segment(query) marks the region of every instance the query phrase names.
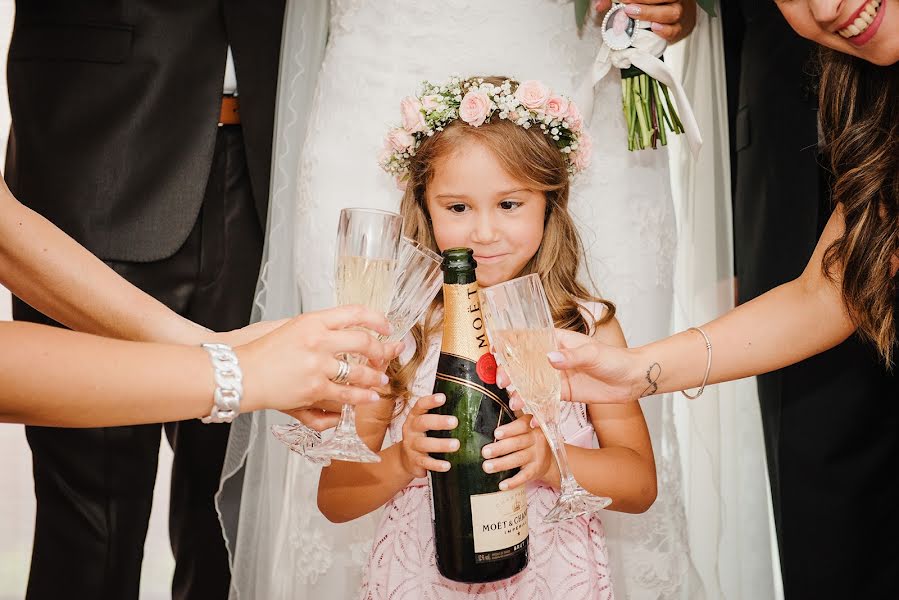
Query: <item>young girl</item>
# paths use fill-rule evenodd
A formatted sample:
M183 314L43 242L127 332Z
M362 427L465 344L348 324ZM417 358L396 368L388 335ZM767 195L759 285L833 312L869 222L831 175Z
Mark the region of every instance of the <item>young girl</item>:
M474 249L479 284L484 288L529 273L540 273L557 326L590 335L608 344L626 345L611 303L595 298L577 280L582 249L568 210L569 177L588 163L590 147L575 105L538 83L490 79L451 80L442 86L425 84L421 95L403 100L403 127L391 131L381 164L406 187L401 207L407 235L435 250L465 246ZM501 484L508 489L528 483L529 565L511 579L473 586L444 579L436 569L426 470L446 471L450 465L428 454L457 450L458 440L426 437L429 430L453 430L457 419L426 412L444 402L442 395L432 395L442 331L441 297L407 339L407 350L391 367L392 387L381 404L358 408L358 432L373 450L380 450L382 462L375 464L335 462L321 473L318 501L322 513L333 522L350 521L386 505L376 536L363 585L363 598L522 598L613 598L601 516L587 516L555 524L542 523L558 494L560 475L542 433L531 428L529 415L496 429L496 441L483 449L485 472L520 468L519 473ZM611 406L564 403L561 421L574 476L588 492L613 498L610 510L637 513L647 510L656 496L656 477L650 440L639 403ZM381 450L388 431L392 444Z

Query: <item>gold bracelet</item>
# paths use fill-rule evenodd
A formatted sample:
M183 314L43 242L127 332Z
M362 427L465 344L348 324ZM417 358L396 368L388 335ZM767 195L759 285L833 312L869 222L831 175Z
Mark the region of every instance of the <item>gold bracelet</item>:
M707 363L704 378L698 390L695 395L691 395L685 391L680 391L687 399L694 400L701 396L708 381L710 373L712 358L712 347L710 339L706 333L700 327L691 327L686 331L694 330L699 332L705 340L707 351Z

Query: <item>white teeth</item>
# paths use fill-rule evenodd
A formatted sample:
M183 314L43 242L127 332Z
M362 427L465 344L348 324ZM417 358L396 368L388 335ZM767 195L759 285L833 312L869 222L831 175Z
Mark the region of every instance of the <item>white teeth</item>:
M847 38L853 37L859 35L866 30L873 21L877 13L877 9L883 0L871 0L865 6L863 10L852 24L838 32L842 37Z

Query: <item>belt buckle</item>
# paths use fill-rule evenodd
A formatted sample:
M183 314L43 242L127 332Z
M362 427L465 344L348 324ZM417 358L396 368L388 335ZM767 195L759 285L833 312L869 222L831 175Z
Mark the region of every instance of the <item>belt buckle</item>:
M240 125L239 103L237 95L223 95L220 111L218 126L221 127L225 125Z

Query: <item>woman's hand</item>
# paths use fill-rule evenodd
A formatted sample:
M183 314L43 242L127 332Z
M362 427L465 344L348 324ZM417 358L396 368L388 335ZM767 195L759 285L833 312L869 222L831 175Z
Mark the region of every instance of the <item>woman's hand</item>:
M383 315L361 306L345 306L301 315L254 341L235 349L244 373L244 410L267 408L283 410L308 408L324 401L352 404L378 401L381 397L372 389L387 384L387 376L370 365L386 365L401 349L402 343L384 344L362 328L387 335L390 327ZM343 353L359 354L368 359L369 365L351 365L346 385L332 382L339 372L338 355Z
M491 473L517 468L521 469L516 475L499 483L501 490L513 489L531 481L540 481L557 487L559 483L559 476L548 444L541 430L533 428L532 416L524 413L516 420L495 430L496 442L483 446L482 455L486 459L483 465L484 472Z
M458 427L458 419L453 416L430 414L426 411L442 405L446 401L443 393L420 397L413 407L404 423L401 456L402 467L413 477L424 477L427 471L447 472L450 468L449 462L436 459L428 454L433 453L450 453L459 449L459 441L454 438L434 438L426 436L428 431L449 431Z
M556 329L556 338L559 344L559 351L551 353L547 358L553 367L561 371L561 396L563 400L585 403L620 403L632 401L654 394L658 374L651 370L641 373L634 350L605 344L585 335L567 330ZM525 405L516 390L510 393L510 407L514 410L521 410ZM502 389L512 384L507 373L500 367L497 374L497 383Z
M665 39L670 43L674 43L687 37L695 29L697 14L696 0L619 0L626 5L624 10L631 18L650 22L653 32ZM603 13L611 7L611 0L598 0L595 4L596 13Z

